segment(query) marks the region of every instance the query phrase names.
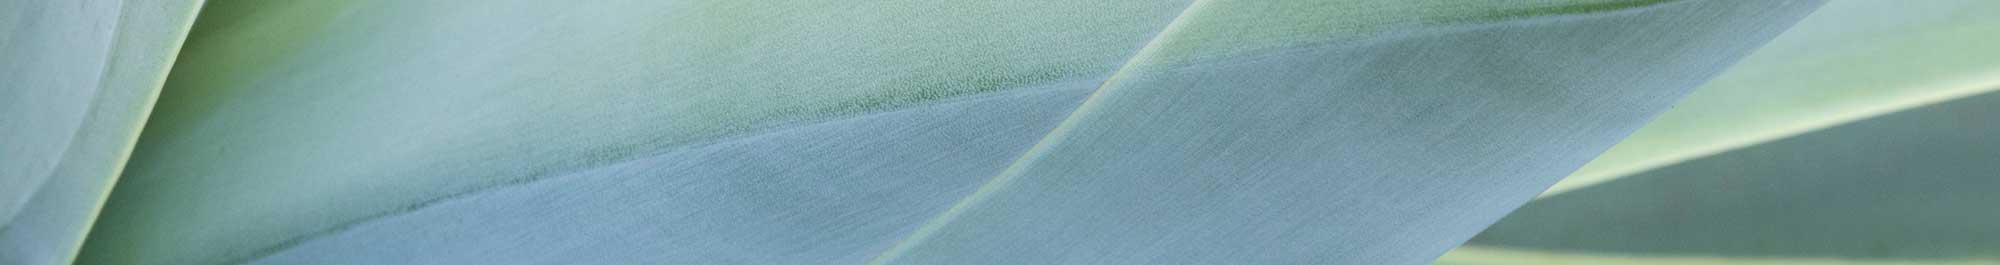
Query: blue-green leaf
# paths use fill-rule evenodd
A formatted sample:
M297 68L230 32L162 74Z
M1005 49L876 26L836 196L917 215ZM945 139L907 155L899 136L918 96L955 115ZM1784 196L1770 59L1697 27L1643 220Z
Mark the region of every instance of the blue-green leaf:
M74 258L110 190L122 170L193 18L199 1L28 1L0 1L0 264L63 264Z

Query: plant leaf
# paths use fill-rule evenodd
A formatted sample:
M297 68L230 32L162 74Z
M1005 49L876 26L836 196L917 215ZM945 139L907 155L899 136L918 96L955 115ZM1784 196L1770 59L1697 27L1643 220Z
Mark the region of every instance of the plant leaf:
M938 264L938 258L1005 257L1028 263L1114 259L1129 253L1178 262L1336 261L1414 263L1437 255L1621 138L1682 94L1810 10L1815 4L1778 2L1540 1L1497 3L1333 1L1235 2L940 3L927 1L700 1L553 3L538 1L363 1L245 2L217 3L197 27L126 177L85 252L84 263L509 263L783 263L889 261ZM1143 226L1216 231L1124 229L1105 222L1123 218L1151 222ZM1160 238L1193 239L1132 252L1118 251ZM1260 218L1231 214L1253 210L1296 209ZM1192 220L1169 215L1181 207L1205 210ZM1404 206L1446 210L1434 214L1384 210ZM1306 253L1267 245L1283 243L1329 251ZM1254 228L1303 230L1289 237ZM1375 157L1341 156L1356 150L1379 152Z
M1575 16L1534 17L1426 31L1396 32L1365 41L1324 43L1223 61L1121 72L1046 139L998 177L875 261L884 264L1160 264L1406 264L1427 262L1487 224L1622 137L1691 88L1813 8L1810 3L1691 1ZM1203 2L1198 2L1185 17L1252 16L1261 18L1180 21L1162 35L1172 45L1181 30L1216 23L1290 23L1253 10L1315 10L1319 2Z
M1989 48L2000 44L2000 20L1990 15L2000 11L2000 3L1976 0L1908 2L1882 1L1838 1L1818 11L1717 78L1692 93L1678 105L1546 192L1548 196L1679 162L1888 113L2000 89L2000 53Z
M84 264L209 264L248 260L320 234L475 191L572 173L760 133L836 119L1030 87L1102 79L1185 5L1169 1L998 2L870 1L609 1L580 3L537 1L218 1L198 24L180 65L174 71L133 162L86 249Z
M1930 105L1975 95L1990 95L2000 84L1991 78L2000 72L2000 53L1984 48L2000 44L2000 38L1984 33L2000 31L2000 20L1988 15L2000 11L2000 5L1989 1L1939 1L1905 2L1845 1L1828 4L1712 82L1697 90L1677 107L1542 195L1550 199L1594 189L1596 183L1619 186L1549 206L1532 204L1510 221L1488 231L1489 244L1467 246L1469 252L1446 255L1441 264L1539 264L1551 262L1620 259L1635 262L1769 263L1773 262L1883 264L1990 263L1992 254L1966 250L1990 246L1965 236L1988 235L1982 226L1948 223L1989 221L1963 210L1981 208L1966 185L1978 187L1976 175L1940 171L1977 165L1938 165L1933 161L1908 161L1909 157L1953 161L1995 156L1963 148L1989 145L1991 141L1955 135L1964 130L1979 131L1977 119L1950 121L1948 117L1979 117L1977 106L1938 107ZM1746 192L1772 194L1741 202L1717 202ZM1744 247L1738 251L1687 248L1696 241L1706 245ZM1961 228L1948 236L1925 232L1940 226ZM1624 220L1629 227L1613 228L1602 222ZM1696 197L1665 197L1659 192L1678 192ZM1628 181L1650 184L1620 184L1625 176L1648 179ZM1884 128L1871 124L1898 124L1912 128ZM1962 99L1959 106L1992 100ZM1875 198L1871 203L1852 202L1847 198ZM1823 139L1846 139L1862 143L1833 143ZM1940 159L1940 155L1960 151L1961 157ZM1954 215L1948 220L1924 219L1935 215ZM1739 242L1759 242L1756 248L1741 246ZM1582 199L1602 203L1579 207ZM1821 144L1854 150L1827 150ZM1873 221L1867 225L1853 225L1856 220ZM1770 203L1789 202L1781 208Z
M200 2L194 1L92 1L6 1L0 5L0 52L0 94L0 264L67 264L75 255L128 156Z
M1989 93L1877 117L1702 158L1539 200L1522 208L1478 236L1469 244L1493 252L1547 253L1603 256L1704 258L1712 264L1776 262L1794 260L1890 264L1993 263L2000 247L2000 227L2000 212L1985 210L2000 202L1990 191L2000 183L1991 172L1999 172L2000 142L1990 138L2000 132L2000 124L1986 122L2000 113L2000 93ZM1443 259L1454 264L1517 264L1542 262L1483 262L1475 255Z
M1073 82L1052 86L804 126L666 153L516 186L492 189L459 197L402 214L380 218L306 241L249 263L258 264L341 263L358 264L517 263L810 264L859 264L953 202L947 198L961 197L1056 124L1098 82Z

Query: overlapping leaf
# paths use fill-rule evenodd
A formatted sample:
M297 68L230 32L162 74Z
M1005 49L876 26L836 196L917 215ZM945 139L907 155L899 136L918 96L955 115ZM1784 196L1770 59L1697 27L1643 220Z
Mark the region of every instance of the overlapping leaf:
M0 1L0 264L63 264L73 258L124 164L192 20L199 1Z
M224 1L208 7L86 252L84 263L820 263L1422 263L1458 243L1606 148L1817 5L1808 1L1181 1L981 2L805 1ZM22 20L76 26L79 31L9 26L7 78L31 81L2 91L5 143L3 259L39 264L67 259L119 168L177 40L194 6L175 2L86 2L77 17L48 2L14 2ZM1977 2L1932 2L1904 7L1904 17L1796 29L1773 46L1813 49L1764 49L1549 194L1684 161L1660 172L1700 171L1700 157L1862 118L1984 91L1990 55L1956 53L1993 42ZM1591 223L1509 221L1479 243L1620 252L1703 253L1701 240L1554 241L1533 238L1589 229ZM1955 146L1977 159L1980 141L1971 127L1913 143L1882 140L1873 149ZM1793 145L1778 141L1711 160L1765 161ZM1732 224L1729 218L1671 218L1635 206L1623 216L1683 224ZM1843 3L1815 19L1863 18L1880 3ZM1941 106L1916 120L1965 119L1984 108ZM1777 254L1874 253L1808 246L1766 248ZM1574 214L1585 206L1531 206L1523 217ZM1754 203L1723 208L1726 216L1754 219L1757 207L1803 209ZM1649 172L1621 182L1708 183ZM1916 245L1884 233L1852 235L1937 250L1978 244ZM1920 166L1957 160L1876 160L1879 165ZM1856 175L1826 183L1882 186ZM1771 78L1786 73L1826 74L1830 78ZM1663 202L1633 195L1620 206ZM1746 95L1811 95L1780 100Z
M1439 264L1531 264L1620 262L1674 264L1794 263L1799 264L1981 264L1994 262L1994 219L1981 209L1997 203L1986 191L1995 187L1988 161L2000 161L1989 124L1997 113L1991 91L2000 87L1993 77L2000 69L2000 54L1988 48L2000 44L2000 20L1992 16L2000 7L1989 1L1930 1L1910 2L1844 1L1831 3L1693 94L1672 110L1543 195L1548 198L1532 204L1484 234L1468 248L1446 256Z
M937 257L1008 256L1076 261L1149 253L1186 262L1220 259L1416 262L1442 251L1617 139L1812 5L1779 3L1539 1L1459 5L1442 2L1087 2L1066 4L796 1L787 3L716 1L566 3L512 2L309 1L217 3L197 31L124 182L86 253L87 263L212 263L350 259L354 262L564 261L613 263L643 260L762 263L831 260L926 263ZM1040 247L982 248L1019 240L1071 242L1069 253L1040 253ZM1137 252L1115 251L1156 237L1195 237ZM1099 226L1120 219L1178 230L1122 230ZM1206 217L1183 219L1159 215L1180 206L1203 210ZM1261 240L1327 250L1309 253L1257 246ZM1360 244L1342 240L1394 237L1412 244ZM1318 227L1345 227L1283 235L1255 230ZM1231 215L1235 211L1281 211L1262 218ZM1447 211L1396 212L1407 205ZM977 227L995 224L1019 226L1004 231Z

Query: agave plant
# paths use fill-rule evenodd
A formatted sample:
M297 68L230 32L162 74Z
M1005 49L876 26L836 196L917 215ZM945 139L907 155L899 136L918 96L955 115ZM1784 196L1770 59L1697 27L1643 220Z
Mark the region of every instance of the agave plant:
M1973 0L1910 1L1528 0L829 1L225 0L10 0L0 5L0 264L1104 264L1995 263L2000 244L1999 204L2000 94L2000 2Z

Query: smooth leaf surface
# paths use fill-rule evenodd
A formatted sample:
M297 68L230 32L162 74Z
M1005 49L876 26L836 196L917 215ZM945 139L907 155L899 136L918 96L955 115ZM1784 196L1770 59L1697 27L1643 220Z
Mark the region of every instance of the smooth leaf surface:
M62 264L72 260L124 164L192 20L199 1L7 1L0 4L0 81L0 117L0 264Z
M1543 194L1549 196L1652 169L1874 116L2000 89L2000 49L2000 21L2000 2L1977 0L1947 0L1943 1L1837 1L1821 9L1720 76L1695 91L1675 107Z
M884 264L1287 264L1299 263L1410 264L1430 261L1630 132L1680 96L1812 9L1811 3L1691 1L1580 16L1556 16L1435 31L1401 32L1362 42L1323 43L1244 58L1149 71L1121 72L1046 139L1005 172L874 262ZM1202 1L1190 8L1189 15L1257 7L1264 2ZM1206 27L1207 20L1182 20L1161 36L1172 41L1180 29Z
M259 264L340 263L347 264L522 263L611 264L646 263L691 264L860 264L950 205L951 200L967 194L1051 128L1097 84L1094 79L799 127L676 151L517 186L498 188L457 198L411 212L377 219L305 242L250 263Z
M78 9L58 1L9 1L4 4L8 24L0 25L6 39L3 77L9 84L0 93L0 114L0 135L6 143L0 149L0 188L0 223L9 220L34 197L36 192L55 170L73 138L82 125L97 91L113 34L118 10L116 1L83 2ZM30 27L42 24L53 25L45 27Z
M908 1L853 3L846 1L613 1L580 3L533 1L218 1L209 16L233 18L199 24L182 63L171 77L157 114L122 185L86 252L86 263L208 264L247 259L310 236L482 188L564 174L748 132L779 128L791 124L917 105L942 99L1073 79L1086 80L1110 71L1180 9L1181 3L1162 1L961 4Z
M1988 210L2000 201L1990 190L2000 184L1992 172L2000 172L2000 142L1990 138L2000 134L2000 124L1989 122L2000 113L2000 92L1981 95L1886 115L1690 161L1536 201L1520 209L1473 240L1469 246L1532 253L1538 251L1605 256L1706 258L1709 264L1747 264L1793 260L1840 262L1862 264L1929 263L2000 263L2000 227L2000 212ZM1445 259L1439 264L1521 264L1484 261L1475 255Z
M1815 2L1649 1L1529 1L1461 3L1445 1L1217 1L945 2L924 1L624 1L569 3L533 1L230 1L213 3L191 38L117 194L85 250L84 263L569 263L963 263L968 259L1002 263L1183 263L1312 262L1421 263L1453 246L1629 133L1669 104L1813 8Z
M1986 122L1975 105L1991 100L1967 99L1953 107L1925 106L1968 96L1989 94L2000 85L1991 79L2000 68L2000 54L1984 47L1999 45L2000 20L1986 14L2000 12L2000 5L1989 1L1930 1L1908 2L1847 1L1830 3L1693 94L1673 109L1542 196L1562 199L1567 192L1596 189L1592 184L1607 183L1632 199L1595 191L1590 198L1553 200L1547 203L1570 206L1529 206L1523 215L1488 232L1498 240L1447 255L1440 264L1509 264L1617 260L1660 263L1693 262L1712 264L1816 263L1888 264L1991 263L1993 254L1970 249L1992 249L1982 226L1954 222L1987 222L1974 209L1984 208L1978 198L1992 183L1976 183L1982 171L1937 161L1992 159L1993 151L1965 148L1991 145L1990 140L1955 134ZM1909 112L1849 125L1843 124L1911 108ZM1774 195L1743 198L1741 188ZM1828 142L1830 138L1867 142L1867 146ZM1621 184L1625 175L1651 179L1629 181L1653 184ZM1939 138L1925 141L1956 141L1948 145L1907 138ZM1591 206L1577 206L1579 200L1599 201ZM1690 243L1731 249L1699 249ZM1883 122L1911 128L1881 128ZM1629 227L1607 227L1615 219ZM1662 197L1661 191L1681 193L1676 197ZM1635 239L1640 234L1658 238ZM1948 233L1931 229L1958 229Z

